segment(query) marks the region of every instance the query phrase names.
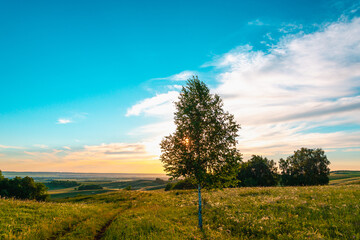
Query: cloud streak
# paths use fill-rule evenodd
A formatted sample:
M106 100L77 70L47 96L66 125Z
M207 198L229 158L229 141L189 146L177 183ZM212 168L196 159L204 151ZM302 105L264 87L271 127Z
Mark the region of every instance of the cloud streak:
M185 81L193 76L197 75L197 72L193 71L191 71L185 70L187 71L183 71L177 74L172 75L168 77L162 78L155 78L152 80L162 80L179 81Z
M72 120L70 119L64 118L60 118L57 120L57 124L65 124L72 123Z

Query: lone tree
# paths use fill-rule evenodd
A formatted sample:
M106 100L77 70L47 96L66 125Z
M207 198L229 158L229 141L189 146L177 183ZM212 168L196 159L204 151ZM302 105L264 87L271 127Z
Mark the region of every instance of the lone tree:
M176 131L171 135L164 138L160 144L162 153L160 158L168 175L175 179L181 177L194 179L198 186L199 208L199 226L202 230L201 188L223 187L236 184L236 174L242 159L240 152L236 148L237 138L240 127L234 120L234 116L223 110L223 103L220 97L217 95L210 94L209 88L201 81L196 77L187 80L186 86L182 88L179 98L179 101L175 103L176 107L176 111L174 114L174 120L176 127Z
M329 177L330 170L328 166L330 162L327 158L323 150L319 148L317 149L312 149L302 148L299 150L295 151L293 155L289 156L286 160L280 158L279 165L282 172L282 185L324 185L329 183Z

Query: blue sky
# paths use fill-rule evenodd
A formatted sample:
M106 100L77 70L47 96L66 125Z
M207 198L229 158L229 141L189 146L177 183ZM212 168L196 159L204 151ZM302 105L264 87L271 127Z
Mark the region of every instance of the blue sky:
M322 147L328 155L332 169L360 169L360 40L359 1L31 1L0 2L0 162L1 170L32 171L129 172L161 172L158 141L173 130L172 119L173 105L180 87L190 75L196 74L224 99L225 106L242 126L239 141L239 148L246 158L252 154L261 154L277 160L300 147Z

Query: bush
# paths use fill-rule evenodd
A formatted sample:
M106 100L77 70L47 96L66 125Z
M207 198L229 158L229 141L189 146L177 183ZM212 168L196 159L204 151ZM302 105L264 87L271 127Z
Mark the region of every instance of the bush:
M132 189L131 185L129 185L125 187L124 190L131 190Z
M95 184L90 184L88 185L82 185L78 187L78 190L94 190L103 189L103 187L99 185Z

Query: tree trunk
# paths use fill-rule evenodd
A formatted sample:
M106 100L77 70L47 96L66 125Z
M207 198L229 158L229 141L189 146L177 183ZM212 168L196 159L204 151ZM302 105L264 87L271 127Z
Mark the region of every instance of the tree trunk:
M198 222L200 230L202 230L203 225L202 222L202 207L201 192L201 187L199 183L198 186L198 196L199 202L198 217Z

